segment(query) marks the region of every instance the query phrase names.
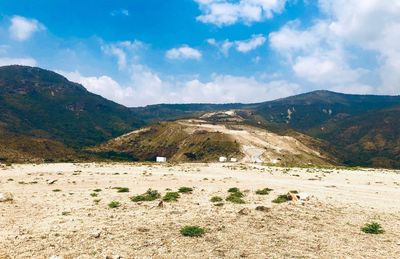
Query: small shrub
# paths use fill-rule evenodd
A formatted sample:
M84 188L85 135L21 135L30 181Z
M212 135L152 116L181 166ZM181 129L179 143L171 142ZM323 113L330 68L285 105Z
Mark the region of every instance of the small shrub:
M90 196L93 197L97 197L98 195L98 193L91 193Z
M168 202L177 201L180 196L178 192L168 192L163 196L162 200Z
M92 191L97 192L101 192L103 190L101 189L95 189Z
M226 202L227 201L238 204L244 204L245 202L241 197L234 195L230 194L232 195L230 195L226 198Z
M153 201L161 197L157 190L148 189L144 194L131 197L131 201L135 202L148 201Z
M234 195L240 197L244 197L244 195L240 190L239 188L234 187L229 189L228 188L228 193L229 191L230 195Z
M225 204L221 202L218 203L215 203L214 206L221 207Z
M184 236L194 237L198 237L202 236L205 232L206 231L202 228L198 226L185 226L180 229L180 233Z
M227 190L229 191L227 192L234 193L240 192L239 188L235 187L233 187Z
M55 190L51 190L54 192L61 192L61 189L53 189Z
M191 193L193 190L193 188L187 187L180 187L178 191L180 193Z
M97 204L102 200L100 199L95 199L93 200L95 204Z
M116 201L113 201L109 203L108 206L110 208L116 208L120 207L121 203L120 205L120 202Z
M112 189L117 189L117 192L120 193L125 193L129 192L129 188L125 187L115 187Z
M384 233L384 231L380 224L375 222L373 222L368 224L367 224L363 227L361 229L364 233L371 234L380 234Z
M70 212L64 211L63 213L62 211L62 216L67 216L71 214Z
M244 195L238 188L234 187L235 188L231 188L227 191L231 194L226 198L226 202L227 201L234 203L240 204L244 204L246 202L241 198L245 196Z
M281 194L283 195L280 195L271 202L276 203L278 203L276 204L283 203L289 201L289 199L287 195L285 194Z
M264 189L260 189L256 191L256 194L261 195L267 195L274 189L265 188Z
M212 202L219 202L223 201L223 198L218 196L214 196L209 200Z

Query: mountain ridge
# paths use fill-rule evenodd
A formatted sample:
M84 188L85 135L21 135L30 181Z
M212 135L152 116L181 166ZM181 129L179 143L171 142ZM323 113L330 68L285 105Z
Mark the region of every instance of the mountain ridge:
M304 136L315 139L324 150L338 158L344 164L350 165L392 167L399 167L400 150L396 146L400 138L397 122L399 118L400 96L363 95L338 93L325 90L320 90L265 102L250 104L235 103L225 104L161 104L129 108L87 91L82 85L68 81L66 78L52 71L22 66L6 66L0 68L0 160L30 161L43 159L57 161L83 159L94 159L93 154L86 152L87 147L95 146L139 128L165 121L199 118L206 113L234 110L241 118L244 124L261 128L279 135ZM356 134L349 134L354 127L359 127ZM383 144L382 148L372 148Z

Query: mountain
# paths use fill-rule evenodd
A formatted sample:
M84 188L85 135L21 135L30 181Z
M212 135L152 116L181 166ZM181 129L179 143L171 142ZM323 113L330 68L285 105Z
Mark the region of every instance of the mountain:
M44 69L22 66L0 66L0 161L76 161L100 159L149 160L160 154L168 155L179 160L198 158L205 161L213 160L221 152L238 156L245 156L240 146L231 145L231 139L239 140L230 134L222 134L210 132L189 139L192 146L188 147L177 145L178 140L186 139L189 125L183 126L181 120L198 119L227 127L238 122L243 127L250 127L282 137L289 137L302 143L309 149L319 152L336 163L355 166L390 167L400 168L399 132L400 110L400 96L349 95L327 91L318 91L256 104L164 104L133 108L126 107L89 92L81 85L71 82L61 75ZM125 138L127 133L143 127L149 127L153 129L145 134L133 134L134 140ZM122 134L126 143L118 146L114 140ZM164 132L176 128L168 139L161 138ZM203 154L193 147L206 148L208 154ZM192 153L196 156L184 157L185 153ZM306 164L315 160L306 159ZM287 158L285 163L290 164Z
M259 104L253 111L254 115L266 125L273 125L277 128L296 130L315 138L327 141L329 145L325 150L331 153L344 164L354 166L360 166L400 168L400 150L399 146L400 140L399 122L400 118L400 96L351 95L324 91L317 91L308 93Z
M398 105L400 104L400 96L385 96L363 95L353 95L338 93L327 91L315 91L312 92L263 103L256 106L255 113L263 118L266 122L273 123L286 124L291 128L312 134L313 131L321 129L325 123L335 120L339 121L347 117L359 115L371 111L383 109Z
M324 125L324 130L314 135L335 145L337 149L342 151L337 155L344 164L355 166L359 165L373 167L400 168L400 105L394 107L383 109L370 111L356 116L350 116L341 120L334 120L329 122Z
M127 132L142 125L141 121L136 119L131 110L123 106L110 101L89 92L83 86L71 82L62 76L53 72L37 68L21 66L6 66L0 68L0 132L1 136L0 147L0 157L15 157L17 161L23 158L57 158L68 157L75 154L77 149L85 146L97 144Z

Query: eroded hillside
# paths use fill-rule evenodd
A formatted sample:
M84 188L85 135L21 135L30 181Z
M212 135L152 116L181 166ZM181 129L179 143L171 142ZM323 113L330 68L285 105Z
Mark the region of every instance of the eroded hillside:
M173 122L167 122L159 123L149 127L138 130L114 139L104 144L90 149L96 152L115 152L127 154L138 160L154 160L156 156L164 156L173 161L215 161L221 156L237 159L244 162L260 162L281 165L306 165L310 164L319 165L333 164L334 159L316 148L318 141L305 137L301 138L301 133L297 137L280 135L261 128L244 124L239 115L232 111L204 115L199 119L180 120Z

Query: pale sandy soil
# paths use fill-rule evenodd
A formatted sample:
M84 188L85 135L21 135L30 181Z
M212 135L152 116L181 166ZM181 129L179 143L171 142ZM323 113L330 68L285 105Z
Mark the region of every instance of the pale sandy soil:
M11 192L14 196L14 202L0 202L0 258L48 258L53 255L68 258L104 258L108 256L127 258L237 258L241 257L256 258L398 258L400 250L400 172L379 170L342 171L326 169L286 169L247 164L242 165L216 164L190 164L170 166L130 164L48 164L44 165L14 165L0 170L0 192ZM167 203L164 208L157 208L158 201L138 203L130 201L129 197L142 193L149 188L158 189L163 195L167 188L175 190L182 186L194 187L193 194L183 194L176 203ZM229 187L238 187L245 191L245 204L241 205L225 202L223 207L216 207L208 200L215 195L226 197ZM290 190L297 190L308 193L314 197L302 205L297 203L272 204L271 199ZM178 231L184 225L198 225L206 229L205 236L196 238L184 237ZM385 234L375 235L365 234L360 229L366 222L379 222L385 230ZM255 195L255 190L266 187L274 189L268 196ZM122 207L110 209L107 205L112 200L120 201ZM130 193L118 193L113 187L129 187ZM259 205L270 207L269 212L254 210ZM96 198L90 196L94 189L103 189ZM238 213L243 208L249 209L245 216ZM49 180L57 180L52 186L45 182ZM102 199L97 205L93 199ZM58 188L61 192L52 192Z

